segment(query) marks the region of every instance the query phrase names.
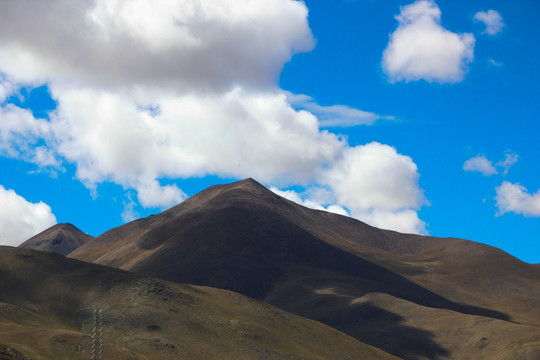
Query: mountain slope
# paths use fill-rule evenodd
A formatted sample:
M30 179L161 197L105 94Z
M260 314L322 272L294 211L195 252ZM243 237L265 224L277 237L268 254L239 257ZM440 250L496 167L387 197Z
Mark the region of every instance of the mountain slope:
M66 223L64 224L57 224L34 236L18 246L18 247L36 250L56 253L62 255L67 255L90 240L94 238L94 237L84 233L71 224Z
M458 344L464 329L454 327L458 323L464 323L468 332L480 331L476 318L488 323L495 334L511 326L514 337L501 338L497 343L506 346L512 359L516 359L524 348L535 350L540 332L540 272L537 267L523 263L498 249L461 239L443 239L404 234L374 228L351 218L306 208L279 197L250 178L233 184L211 187L163 213L133 222L109 231L73 252L70 257L117 267L173 281L191 283L229 289L269 302L289 311L323 322L393 354L406 359L439 359L447 356L477 358L506 359L494 343L475 349L474 357ZM432 318L445 318L443 327L434 327L427 317L424 322L413 322L427 308L431 309ZM389 298L397 304L390 311L378 302ZM522 339L532 337L526 347Z
M159 359L347 359L389 360L398 359L322 324L296 316L233 292L205 287L176 284L137 275L112 268L86 263L49 253L0 246L0 359L84 359L89 357L91 346L89 333L94 324L91 320L93 309L102 308L105 358L120 360Z

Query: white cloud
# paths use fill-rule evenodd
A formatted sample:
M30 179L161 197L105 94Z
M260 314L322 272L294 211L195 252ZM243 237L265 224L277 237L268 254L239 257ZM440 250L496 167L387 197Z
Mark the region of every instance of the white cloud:
M427 234L426 225L418 216L418 212L413 209L403 209L392 212L383 210L372 209L370 210L357 213L357 218L358 218L373 226L385 229L398 231L404 233Z
M526 188L520 184L516 184L505 181L500 186L496 188L496 206L498 207L500 215L511 212L531 217L540 217L540 190L534 194L530 194Z
M79 89L62 93L58 97L59 108L51 120L56 136L61 139L58 150L65 158L78 164L77 177L89 186L104 181L113 181L129 187L138 188L138 182L152 180L162 176L173 177L186 177L210 174L239 178L252 176L268 183L279 178L291 181L308 181L314 178L319 168L339 155L344 145L336 135L319 130L316 117L306 111L294 111L287 102L285 94L278 92L262 92L248 93L241 89L234 89L226 93L218 95L151 98L150 103L159 104L159 115L151 116L129 97L116 94Z
M60 167L60 163L52 150L44 146L37 145L43 141L47 142L52 140L52 133L50 123L43 119L35 119L30 111L9 104L0 108L0 155L12 158L24 160L28 162L34 163L42 167Z
M348 209L354 217L374 225L403 232L420 233L426 233L425 224L418 218L416 210L426 203L422 190L418 184L419 176L416 165L410 157L399 154L395 148L375 142L364 145L346 149L341 160L335 163L325 174L325 181L337 199L337 203Z
M10 80L35 84L45 81L58 106L49 123L34 119L26 111L12 106L9 110L24 116L28 129L17 130L15 134L47 141L56 154L77 165L77 177L93 190L99 182L111 181L139 190L139 200L145 204L159 205L179 200L184 196L179 189L170 186L151 193L160 199L151 202L142 190L159 177L183 177L211 174L240 177L253 176L267 180L279 177L305 181L313 177L317 167L333 158L343 145L336 135L319 131L317 120L311 113L292 110L283 93L275 88L275 81L283 65L294 53L311 49L313 40L307 21L307 9L302 2L287 0L257 1L229 1L199 0L155 1L143 0L130 2L96 0L68 6L62 1L51 1L45 7L41 2L3 3L0 13L0 69ZM8 157L29 157L36 142L8 141L3 142ZM35 158L44 163L50 163L56 158L39 151Z
M162 186L155 180L140 183L135 186L138 193L138 199L141 205L145 207L151 207L168 208L182 201L187 197L186 194L175 185L170 185Z
M346 216L351 216L376 227L408 233L425 234L427 233L424 222L418 216L416 209L420 204L420 202L408 204L411 206L397 206L384 209L374 204L360 203L358 199L365 194L366 189L361 189L348 195L346 203L354 209L351 215L346 207L339 202L333 190L317 187L311 188L300 194L293 190L281 190L275 187L270 187L271 191L289 200L309 208L326 211ZM362 181L377 181L366 174L357 178ZM337 184L337 191L347 192L351 189L345 189L343 185ZM421 191L416 184L414 186L414 191ZM354 162L354 166L362 166L362 164ZM381 195L380 190L374 190ZM320 192L324 193L323 197L320 196Z
M497 163L496 165L503 168L503 172L501 173L506 176L509 170L519 159L519 158L518 154L511 152L507 152L505 155L505 159Z
M502 62L497 61L493 59L489 59L488 62L491 66L498 68L502 67L503 65L504 67L504 63Z
M29 202L18 194L13 190L7 189L0 185L0 223L0 244L5 245L16 246L42 231L56 224L56 219L49 206L43 202L35 203Z
M370 125L379 120L394 120L394 116L382 116L372 112L369 112L357 109L344 105L322 106L315 102L313 98L309 96L301 94L296 94L288 93L287 97L292 106L298 109L304 109L316 115L319 120L320 127L351 127L361 125Z
M304 206L313 209L326 211L346 216L350 216L347 210L341 206L336 204L325 205L310 198L309 199L309 195L302 197L300 194L293 190L287 190L283 191L275 187L270 187L269 189L276 194L287 199Z
M9 95L13 93L15 89L14 90L14 85L8 81L7 81L0 76L0 103L3 103Z
M509 151L505 153L505 159L496 163L495 165L483 155L478 155L469 159L464 162L463 168L465 171L478 172L482 173L484 176L488 176L496 174L500 174L499 173L498 167L500 169L500 173L504 176L506 176L510 168L518 161L519 157L516 153Z
M482 22L486 27L484 33L492 36L500 33L505 25L501 16L500 13L491 9L487 11L481 11L477 12L474 16L474 20L477 22Z
M133 199L132 194L128 192L126 195L127 199L123 202L123 210L121 215L122 219L125 223L130 222L140 217L140 215L135 209L136 205L137 205L135 201Z
M34 1L2 2L0 6L0 69L4 83L12 84L6 94L24 84L35 86L45 83L58 106L49 116L50 120L36 119L28 111L9 105L1 109L0 151L3 155L34 162L42 166L59 167L64 161L75 164L77 178L94 192L102 182L113 182L136 192L139 203L147 207L166 207L183 200L186 195L175 185L165 185L159 180L211 175L233 178L254 177L266 183L298 184L306 187L307 193L298 200L310 206L345 213L345 206L355 218L366 219L379 226L410 232L424 232L424 227L416 212L423 199L414 162L391 147L374 143L350 149L345 139L319 127L350 126L392 118L343 106L321 106L304 96L304 110L291 106L290 95L277 87L277 79L283 65L293 54L311 49L314 43L307 21L307 8L303 2L290 0L222 0L131 1L97 0L70 3L54 0L48 2ZM136 217L130 196L124 206L124 220ZM313 189L327 188L329 199L322 199Z
M453 33L441 26L441 11L434 1L427 0L420 0L401 8L401 13L395 17L399 22L399 26L391 35L388 45L383 54L382 66L391 81L414 81L423 79L430 82L453 83L463 80L469 63L473 60L475 40L474 36L468 33L462 34Z
M363 210L375 207L381 209L393 211L406 207L417 207L423 203L423 195L417 184L419 177L416 166L410 157L399 154L395 148L375 142L344 150L343 158L327 171L326 177L339 200L352 210L358 209ZM350 194L357 194L351 198Z
M135 1L109 0L80 1L71 3L61 0L42 1L34 0L21 2L2 2L0 14L0 63L3 71L16 80L30 83L51 81L71 84L122 87L132 85L165 88L171 91L228 89L233 84L241 83L245 86L265 87L277 78L282 67L294 53L310 50L315 45L307 21L307 8L303 2L287 0L247 0L243 1L231 0L139 0Z
M498 172L491 162L486 157L482 155L478 155L465 161L463 168L465 171L478 172L482 173L485 176L493 175L498 173Z

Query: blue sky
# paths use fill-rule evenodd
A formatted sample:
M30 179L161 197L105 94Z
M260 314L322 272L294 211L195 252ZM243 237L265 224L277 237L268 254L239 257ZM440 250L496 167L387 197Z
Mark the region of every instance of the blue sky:
M35 4L3 4L0 18L0 169L0 243L14 245L56 222L70 222L94 236L138 217L156 213L215 183L225 183L251 176L278 193L308 206L346 214L380 227L444 237L460 237L496 246L527 262L540 263L540 149L538 48L540 4L535 1L304 1L281 0L248 2L197 0L158 3L142 1L128 5L98 0L67 8L64 1L55 1L45 10Z

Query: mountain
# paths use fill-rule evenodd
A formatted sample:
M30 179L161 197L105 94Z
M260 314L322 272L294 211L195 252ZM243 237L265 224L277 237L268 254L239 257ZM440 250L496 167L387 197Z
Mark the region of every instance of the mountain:
M233 184L213 186L160 214L135 221L109 231L78 248L69 257L123 269L176 282L197 284L232 290L264 301L291 312L325 323L358 339L403 359L429 359L460 358L489 359L540 359L540 270L537 266L526 264L496 248L460 239L446 239L399 233L375 228L351 218L306 208L276 195L250 178Z
M94 323L92 319L95 309L101 309L104 358L117 360L192 359L283 359L296 360L307 359L394 360L398 359L327 326L283 311L264 303L230 291L167 282L115 269L66 258L56 254L10 247L0 246L0 359L36 360L41 359L69 360L90 358L92 346L91 334Z
M62 224L57 224L36 235L19 245L20 248L24 248L56 253L62 255L67 255L90 240L94 238L94 237L84 233L72 224L66 223Z

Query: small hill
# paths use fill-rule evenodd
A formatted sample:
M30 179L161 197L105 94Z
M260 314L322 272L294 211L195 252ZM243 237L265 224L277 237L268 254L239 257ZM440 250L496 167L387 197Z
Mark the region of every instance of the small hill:
M68 223L64 223L60 224L57 224L34 236L18 246L18 247L36 250L56 253L64 256L68 254L83 245L94 237L83 232L73 225Z
M306 208L276 195L251 178L231 184L213 186L160 214L132 222L107 232L74 251L70 257L115 267L176 282L197 284L232 290L267 302L288 311L322 322L403 359L426 359L463 358L486 359L536 359L540 348L540 272L537 266L526 264L498 249L466 240L433 238L378 229L351 218Z
M328 359L395 360L399 359L322 324L283 311L275 307L230 291L167 282L103 266L86 263L54 254L25 249L0 246L0 359L42 359L69 360L90 358L92 345L90 333L95 323L91 320L95 309L101 309L104 340L104 354L106 359L133 360L173 359L177 360L208 359L260 359L319 360Z

